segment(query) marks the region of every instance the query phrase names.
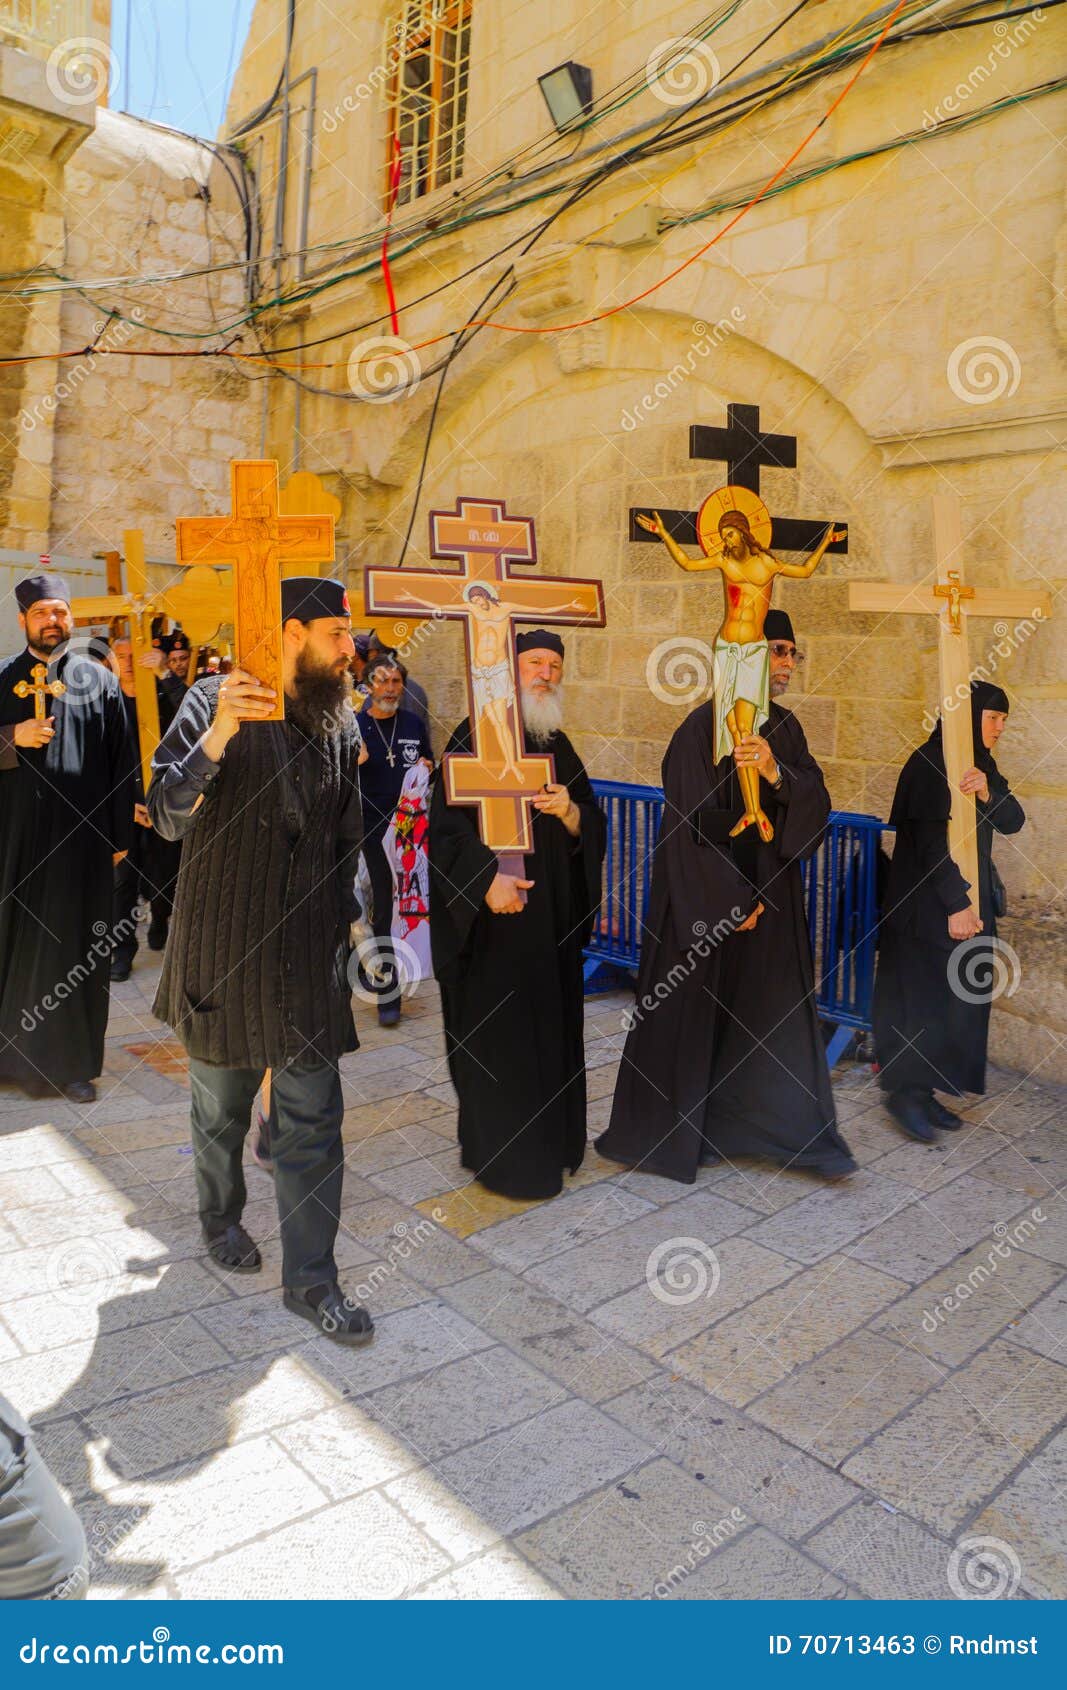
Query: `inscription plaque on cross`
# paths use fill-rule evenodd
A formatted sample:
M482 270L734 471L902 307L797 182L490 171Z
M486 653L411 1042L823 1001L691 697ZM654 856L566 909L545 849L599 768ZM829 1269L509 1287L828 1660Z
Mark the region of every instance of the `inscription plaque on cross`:
M975 795L960 793L960 780L975 761L970 703L970 682L976 672L970 665L967 624L970 617L1047 617L1051 612L1050 596L1041 590L970 587L964 584L960 505L954 495L935 495L933 505L936 578L906 586L894 583L849 582L849 609L890 614L932 614L938 617L939 682L943 748L950 799L948 845L951 858L971 888L971 905L976 917L979 912Z
M444 758L443 773L449 803L476 805L482 842L501 857L501 870L522 876L521 854L532 850L531 803L543 785L556 779L552 756L525 752L516 682L515 623L604 626L604 595L599 581L558 577L515 577L510 568L538 561L533 519L508 515L503 501L460 497L454 510L430 512L430 553L434 559L459 561L459 570L366 568L364 601L370 613L429 613L432 617L459 620L463 624L473 753L451 753Z
M269 460L238 460L231 462L231 514L221 517L178 518L177 525L177 559L190 573L215 565L232 567L235 663L275 690L276 702L272 715L257 720L284 720L282 657L281 579L284 565L309 566L333 562L335 555L334 516L327 514L280 514L277 462Z
M723 462L727 465L726 483L760 496L760 470L765 467L796 469L797 459L797 437L760 431L759 406L730 403L728 407L726 428L694 424L689 429L689 458ZM824 536L830 521L773 517L768 547L773 551L810 552ZM698 512L659 509L659 515L670 536L682 545L698 545ZM630 541L655 542L659 538L638 519L653 517L652 507L630 510ZM841 533L826 549L841 554L848 551L847 523L834 520L833 527Z

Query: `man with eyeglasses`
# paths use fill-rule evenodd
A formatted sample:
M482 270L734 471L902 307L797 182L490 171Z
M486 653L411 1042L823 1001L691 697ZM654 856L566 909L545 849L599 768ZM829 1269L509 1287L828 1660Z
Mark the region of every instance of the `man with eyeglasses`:
M772 698L779 698L786 692L795 670L805 663L805 656L797 650L791 619L785 611L771 608L767 613L764 624L764 636L768 643L769 665L769 690Z

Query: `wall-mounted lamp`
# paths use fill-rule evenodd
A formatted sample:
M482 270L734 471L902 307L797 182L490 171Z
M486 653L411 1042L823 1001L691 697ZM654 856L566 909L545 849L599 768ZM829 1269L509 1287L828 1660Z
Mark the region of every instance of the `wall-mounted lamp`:
M592 109L592 72L588 67L569 61L537 78L555 127L562 133Z

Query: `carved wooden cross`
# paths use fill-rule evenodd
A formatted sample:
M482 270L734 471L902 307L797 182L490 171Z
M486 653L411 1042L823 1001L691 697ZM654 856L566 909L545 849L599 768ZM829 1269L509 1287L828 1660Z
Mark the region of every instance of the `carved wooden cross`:
M727 463L726 484L743 487L760 496L760 467L797 468L797 437L763 432L759 424L759 406L730 403L727 409L727 428L692 425L690 429L689 457ZM774 517L770 540L766 542L771 551L810 552L819 544L829 525L828 521ZM698 545L696 512L659 509L659 513L669 533L682 545ZM637 521L638 516L651 517L652 509L630 509L630 540L657 543L657 536L644 529ZM831 543L827 550L838 554L848 551L847 524L836 520L833 526L844 531L844 537Z
M177 561L187 568L186 582L194 589L197 583L206 587L211 564L233 568L233 620L236 664L276 691L276 704L272 715L259 720L283 720L281 581L284 565L310 566L333 562L335 556L334 517L326 514L280 515L277 462L269 460L239 460L231 462L231 515L177 519Z
M970 887L972 908L977 916L979 899L975 797L958 790L963 774L975 763L969 686L972 678L982 674L969 663L967 627L970 617L1046 617L1052 612L1049 594L1034 589L971 588L963 585L962 540L959 502L953 495L937 495L933 498L936 580L905 586L889 583L852 582L849 586L849 606L851 610L895 614L931 613L938 617L939 672L944 756L951 804L948 832L949 854Z
M366 569L364 599L370 613L430 612L434 618L461 619L464 629L473 754L451 754L444 759L445 790L450 803L477 805L481 840L501 857L502 871L522 876L522 853L532 851L531 802L542 786L556 778L552 756L525 753L515 674L515 623L604 626L605 618L602 586L598 581L557 577L517 578L510 573L510 565L537 562L533 520L508 515L502 500L460 498L454 510L430 512L431 557L459 560L460 570Z
M47 681L47 666L42 663L35 663L30 670L31 679L15 683L12 690L17 697L24 700L32 694L34 698L34 720L44 720L46 694L56 698L62 696L67 690L65 684L58 680Z

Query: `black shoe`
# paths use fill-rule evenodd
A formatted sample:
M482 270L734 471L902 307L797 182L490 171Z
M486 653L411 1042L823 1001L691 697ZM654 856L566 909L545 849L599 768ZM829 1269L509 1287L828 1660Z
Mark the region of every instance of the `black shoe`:
M260 1253L254 1242L239 1223L235 1223L216 1235L205 1235L210 1256L219 1266L231 1272L247 1274L260 1271L262 1263Z
M389 1027L397 1025L401 1017L401 1009L399 1001L395 1000L381 1004L378 1009L378 1020L380 1026Z
M71 1101L78 1103L91 1103L95 1101L97 1096L95 1084L90 1080L77 1080L69 1083L62 1088L64 1097Z
M149 926L147 934L147 947L154 952L159 952L164 950L167 940L169 923L165 920L160 922L153 920Z
M934 1130L917 1095L911 1092L897 1092L889 1095L886 1101L886 1107L903 1131L911 1138L920 1142L931 1143L935 1142Z
M130 979L132 966L132 960L116 956L112 958L110 969L110 979L112 983L124 982Z
M373 1322L368 1309L350 1303L343 1295L338 1284L291 1290L285 1287L283 1294L284 1306L317 1326L321 1333L339 1344L354 1346L362 1345L372 1338L374 1331Z
M960 1117L953 1111L945 1107L932 1093L923 1099L923 1106L926 1113L933 1126L942 1130L949 1131L960 1130L963 1124Z

